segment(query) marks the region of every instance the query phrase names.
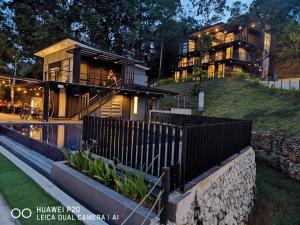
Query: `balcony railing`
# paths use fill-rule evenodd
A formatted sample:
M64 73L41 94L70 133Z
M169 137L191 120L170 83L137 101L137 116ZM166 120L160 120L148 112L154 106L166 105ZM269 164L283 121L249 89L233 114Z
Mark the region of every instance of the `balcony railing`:
M248 62L252 62L257 60L256 55L252 53L247 53L235 52L232 54L233 53L229 54L224 53L220 54L212 55L208 57L204 57L202 61L202 63L208 63L216 61L219 61L227 59L233 59Z
M254 41L248 40L248 35L237 34L235 35L229 35L221 37L215 37L211 44L214 47L222 44L229 43L236 41L240 41L251 42L251 43ZM189 42L186 42L182 44L179 49L179 54L184 54L196 51L200 51L200 46L197 45L197 42L194 47L189 48L188 43Z
M116 75L116 79L112 78L109 78L108 74L92 73L80 73L80 84L90 85L99 86L110 86L116 81L120 79L120 75ZM45 76L46 76L48 81L54 81L58 82L71 83L72 81L71 79L73 75L73 72L71 71L60 70L55 72L50 73L46 72ZM129 83L134 81L130 80L130 82L128 81Z

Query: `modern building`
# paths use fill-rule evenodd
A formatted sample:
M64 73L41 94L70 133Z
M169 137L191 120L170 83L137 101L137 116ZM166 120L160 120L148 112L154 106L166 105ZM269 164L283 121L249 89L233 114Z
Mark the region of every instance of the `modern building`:
M104 117L116 117L128 120L145 120L148 116L149 110L158 108L159 99L165 95L171 95L175 93L153 88L148 86L148 78L145 72L150 69L143 64L143 62L105 51L97 47L71 38L67 38L56 43L35 53L34 55L43 59L43 72L44 94L43 102L44 120L47 120L49 116L56 118L77 118L81 119L84 115L94 115Z
M212 26L206 27L190 35L186 41L179 47L179 59L177 68L175 70L175 80L178 81L185 79L192 75L194 65L202 65L202 69L208 70L208 78L218 78L226 76L227 73L243 72L248 73L255 74L262 79L273 78L274 74L273 69L274 68L272 56L273 42L274 42L270 27L260 22L254 22L247 24L233 26L223 23L218 23ZM201 36L206 34L211 35L212 41L206 50L201 49L200 40Z

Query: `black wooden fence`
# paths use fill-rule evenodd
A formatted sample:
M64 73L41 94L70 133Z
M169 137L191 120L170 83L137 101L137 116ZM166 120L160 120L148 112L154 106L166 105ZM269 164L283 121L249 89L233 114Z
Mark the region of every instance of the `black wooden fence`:
M178 120L171 124L172 120L165 121L166 115L163 115L165 119L159 119L157 115L156 122L132 121L117 120L109 118L105 118L86 116L83 121L83 141L87 143L95 142L95 146L92 150L93 153L112 160L117 161L130 167L140 169L154 176L159 177L163 167L171 167L171 190L180 186L183 191L185 184L224 160L240 151L251 144L251 137L252 121L236 120L223 118L199 117L192 117L194 126L185 116L180 122L182 124L178 126Z
M118 162L130 167L140 169L154 176L159 177L163 167L170 167L179 162L179 151L181 143L181 128L178 126L144 122L145 121L128 121L105 118L86 116L83 120L83 141L90 144L94 142L96 144L92 151L93 153Z

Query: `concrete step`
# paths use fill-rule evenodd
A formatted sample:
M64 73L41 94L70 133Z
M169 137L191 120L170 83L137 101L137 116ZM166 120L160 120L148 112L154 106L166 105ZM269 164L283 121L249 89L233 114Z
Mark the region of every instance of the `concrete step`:
M30 166L35 169L42 174L47 177L50 177L51 170L53 163L53 161L38 153L13 140L13 139L9 138L4 135L0 134L0 144L12 153Z

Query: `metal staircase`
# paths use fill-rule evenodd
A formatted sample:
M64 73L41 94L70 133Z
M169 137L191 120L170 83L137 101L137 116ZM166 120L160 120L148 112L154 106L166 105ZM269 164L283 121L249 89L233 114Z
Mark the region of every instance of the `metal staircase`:
M79 111L79 113L74 117L79 117L77 118L82 119L85 115L89 115L94 112L98 109L100 108L101 110L101 116L106 116L116 115L119 107L119 110L121 110L121 102L118 98L118 101L113 101L113 100L120 91L119 87L120 88L122 84L122 79L119 79L118 81L104 89L104 90L96 94L96 95L89 99L88 106L85 108ZM107 103L112 102L109 104Z

